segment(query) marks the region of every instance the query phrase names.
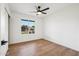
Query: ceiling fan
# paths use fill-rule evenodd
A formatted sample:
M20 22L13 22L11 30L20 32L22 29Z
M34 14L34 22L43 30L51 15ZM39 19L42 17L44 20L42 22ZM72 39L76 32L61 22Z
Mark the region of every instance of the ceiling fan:
M36 9L36 15L44 14L48 14L43 11L49 10L49 7L46 8L41 10L41 6L37 6Z

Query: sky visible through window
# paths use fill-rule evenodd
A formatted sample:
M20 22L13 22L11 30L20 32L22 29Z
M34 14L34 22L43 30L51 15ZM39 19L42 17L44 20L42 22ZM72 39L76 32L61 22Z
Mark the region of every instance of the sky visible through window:
M24 25L33 26L34 25L34 21L24 20L22 18L21 24Z

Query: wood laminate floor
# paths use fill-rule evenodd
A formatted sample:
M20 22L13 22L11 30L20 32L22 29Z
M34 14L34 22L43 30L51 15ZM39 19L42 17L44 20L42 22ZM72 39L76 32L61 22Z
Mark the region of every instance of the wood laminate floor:
M7 56L79 56L79 52L76 51L68 48L66 47L64 47L55 43L47 41L48 40L41 39L40 40L36 40L22 43L14 44L9 46L9 49L7 53Z

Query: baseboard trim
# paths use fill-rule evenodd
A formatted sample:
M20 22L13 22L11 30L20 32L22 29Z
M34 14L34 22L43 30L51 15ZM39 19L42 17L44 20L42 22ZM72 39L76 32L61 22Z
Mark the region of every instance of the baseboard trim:
M77 52L79 52L78 50L72 48L65 45L59 43L55 41L49 40L45 38L45 40L46 40L59 45L64 47L68 48Z
M46 40L52 43L54 43L58 45L62 46L75 51L78 52L79 52L79 51L72 48L66 46L55 41L49 40L46 38L39 38L41 39L37 39L28 41L21 42L10 44L8 45L10 46L18 44L18 45L21 44L28 43L39 40Z
M45 39L41 38L39 39L37 39L26 41L15 43L9 44L9 46L19 44L28 43L32 41L43 40Z

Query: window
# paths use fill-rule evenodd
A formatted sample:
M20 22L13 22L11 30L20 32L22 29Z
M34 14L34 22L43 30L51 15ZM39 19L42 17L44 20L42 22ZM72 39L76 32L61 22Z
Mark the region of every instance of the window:
M34 34L35 32L35 21L31 20L29 20L21 19L21 33L24 34Z

